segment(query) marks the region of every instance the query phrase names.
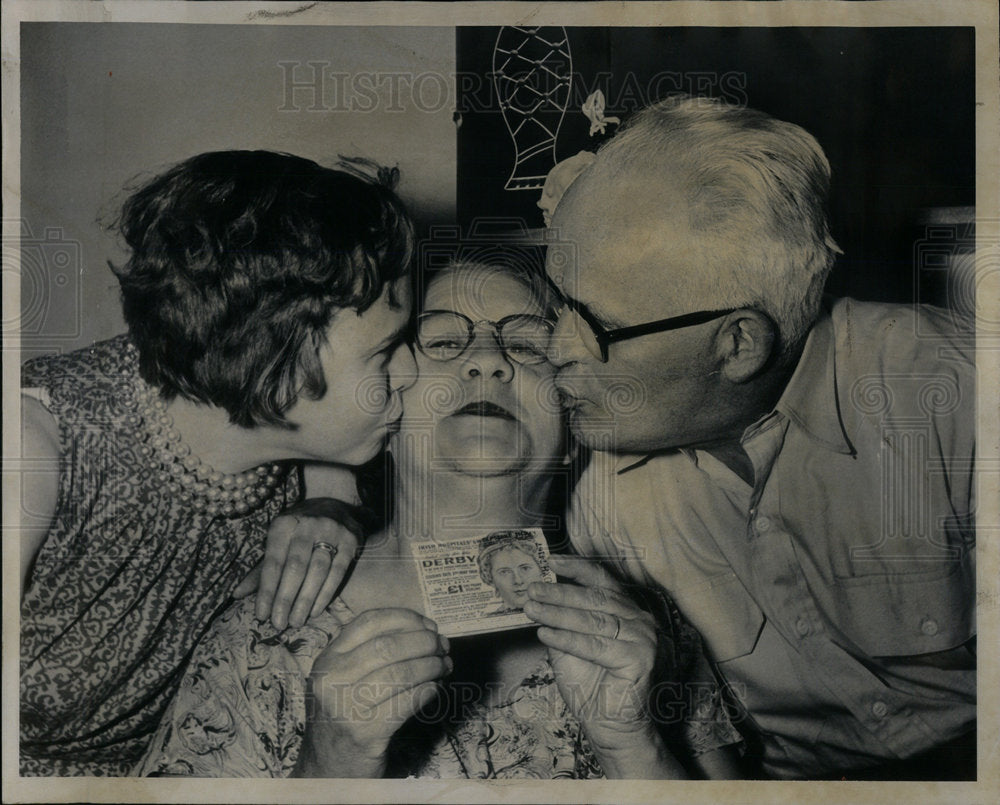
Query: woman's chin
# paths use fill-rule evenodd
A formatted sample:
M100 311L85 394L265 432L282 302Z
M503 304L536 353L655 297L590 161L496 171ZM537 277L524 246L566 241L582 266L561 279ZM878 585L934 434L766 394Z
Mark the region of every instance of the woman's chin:
M519 473L525 470L529 463L529 457L521 454L521 446L517 439L476 438L449 442L439 439L435 452L435 460L461 473L483 477L505 476Z
M475 456L441 456L440 459L451 467L452 471L464 475L486 478L497 477L505 477L522 473L527 465L526 461L518 457L485 457L481 455Z

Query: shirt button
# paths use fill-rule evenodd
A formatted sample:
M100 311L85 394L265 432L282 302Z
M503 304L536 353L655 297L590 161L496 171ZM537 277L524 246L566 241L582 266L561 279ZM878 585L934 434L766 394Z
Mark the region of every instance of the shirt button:
M809 634L810 630L809 624L805 618L799 618L796 622L795 626L796 630L800 636L805 636Z
M761 516L755 519L755 526L759 532L766 532L771 526L771 520L766 516Z
M888 712L888 707L884 701L879 700L874 702L871 708L871 711L874 716L879 719L884 718Z
M937 622L933 619L928 617L923 619L920 625L920 629L923 634L929 636L933 636L937 634L939 629Z

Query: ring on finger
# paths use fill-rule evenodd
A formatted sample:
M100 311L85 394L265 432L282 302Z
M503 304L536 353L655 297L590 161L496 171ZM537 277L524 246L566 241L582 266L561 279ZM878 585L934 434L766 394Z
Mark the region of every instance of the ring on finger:
M317 550L322 550L328 552L330 555L331 559L337 555L338 551L338 547L330 543L323 541L316 541L313 545L313 553Z

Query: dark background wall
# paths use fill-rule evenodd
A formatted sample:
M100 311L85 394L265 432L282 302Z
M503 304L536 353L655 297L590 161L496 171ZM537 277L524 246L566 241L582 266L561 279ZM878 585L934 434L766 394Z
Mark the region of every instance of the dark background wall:
M292 152L329 165L340 155L365 156L401 169L400 193L423 223L454 219L456 166L452 100L447 93L454 70L454 27L360 27L38 22L21 24L21 224L25 239L22 254L22 355L72 349L123 331L116 281L105 263L124 257L115 237L98 221L101 215L111 219L123 198L122 187L194 154L217 149L268 149ZM427 81L422 98L410 91L405 79L422 73L441 77ZM445 97L437 96L444 81Z
M124 257L117 242L98 220L113 215L124 185L197 152L225 148L267 148L290 151L330 164L338 154L363 155L401 167L401 190L423 231L435 234L423 251L439 263L477 220L514 217L528 227L541 227L538 188L507 191L515 150L491 77L500 27L330 27L151 24L24 23L21 27L21 101L22 349L25 354L74 348L122 330L116 285L105 261ZM543 174L557 160L599 144L579 106L598 87L607 97L606 115L622 117L660 96L680 91L724 97L798 123L816 135L830 157L834 174L831 213L835 235L846 252L831 278L830 291L866 298L945 302L946 285L934 271L920 289L915 286L914 251L927 234L918 224L928 211L974 205L974 75L973 28L573 28L543 29L551 42L565 38L563 46L543 46L523 55L545 62L543 90L569 108L561 116L543 108L536 117L557 133L554 147L542 148L521 167ZM289 87L314 82L313 62L326 77L321 90ZM523 36L508 27L500 44L515 48Z
M676 92L727 98L801 125L816 136L830 159L834 177L830 210L834 235L845 252L830 280L829 291L870 299L944 301L942 288L915 288L914 248L925 233L919 224L931 210L975 205L975 87L973 28L576 28L565 28L573 76L566 110L558 129L554 158L562 159L599 144L579 106L592 90L601 89L607 100L606 114L623 118L644 104ZM528 227L542 226L537 190L505 190L514 157L514 145L502 116L491 75L500 28L458 28L457 55L461 124L458 137L458 212L466 226L489 215L521 218ZM551 48L544 70L533 77L542 93L553 98L560 77L570 71L562 48ZM506 33L500 45L507 51L519 38ZM514 104L532 104L532 93L515 95ZM557 42L559 28L544 29L545 40Z

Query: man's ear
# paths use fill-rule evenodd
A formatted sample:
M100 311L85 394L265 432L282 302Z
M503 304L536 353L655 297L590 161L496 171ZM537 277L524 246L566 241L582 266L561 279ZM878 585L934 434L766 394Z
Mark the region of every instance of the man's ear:
M774 356L779 344L779 333L775 324L767 315L752 309L741 309L729 314L718 334L721 362L721 373L726 379L735 384L747 382L759 374L770 362Z

